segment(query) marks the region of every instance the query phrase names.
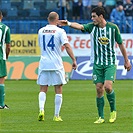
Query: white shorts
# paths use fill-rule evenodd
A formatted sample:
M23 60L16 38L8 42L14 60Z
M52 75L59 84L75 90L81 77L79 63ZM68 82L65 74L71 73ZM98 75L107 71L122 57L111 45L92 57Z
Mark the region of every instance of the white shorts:
M50 71L38 70L38 73L37 84L42 85L49 85L47 86L53 85L51 86L57 85L66 84L65 76L65 72L64 69L59 69L61 70Z

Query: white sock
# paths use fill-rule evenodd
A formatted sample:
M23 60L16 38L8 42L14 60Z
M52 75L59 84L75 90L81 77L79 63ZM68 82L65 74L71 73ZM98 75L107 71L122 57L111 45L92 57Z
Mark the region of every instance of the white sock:
M39 98L39 107L40 111L44 111L44 107L46 99L46 93L44 92L40 92L39 95L38 100Z
M62 94L56 94L55 97L55 116L57 116L58 118L59 115L62 103Z

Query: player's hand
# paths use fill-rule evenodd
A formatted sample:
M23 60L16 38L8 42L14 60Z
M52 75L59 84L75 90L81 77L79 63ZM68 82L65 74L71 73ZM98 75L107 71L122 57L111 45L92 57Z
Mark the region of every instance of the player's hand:
M58 25L61 26L67 26L68 25L68 21L66 20L58 20Z
M127 68L127 72L128 70L129 72L132 67L129 60L126 62L125 62L124 66L126 70Z
M77 64L75 60L72 65L72 67L75 71L77 67Z

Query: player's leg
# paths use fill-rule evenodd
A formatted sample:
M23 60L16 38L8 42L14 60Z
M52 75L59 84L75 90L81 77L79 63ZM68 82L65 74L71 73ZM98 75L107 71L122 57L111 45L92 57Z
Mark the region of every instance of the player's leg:
M97 96L96 101L98 110L99 118L100 116L103 120L104 118L104 91L103 84L101 83L97 83L96 86Z
M105 86L106 94L108 101L110 105L110 111L113 112L111 111L116 111L115 97L115 93L113 89L112 88L112 81L106 80L105 82Z
M56 121L63 121L60 116L60 112L62 104L62 99L63 101L62 94L62 85L55 85L55 111L53 120Z
M96 92L97 94L96 99L96 103L98 111L98 116L99 116L98 120L97 120L93 123L99 123L97 124L104 123L104 90L103 85L104 79L103 70L102 66L98 65L95 64L93 67L93 81L96 86Z
M110 113L111 111L110 116L109 122L111 122L111 123L115 121L116 119L116 102L115 93L112 87L112 85L115 80L116 70L116 66L114 65L111 66L106 68L105 79L104 87L106 92L106 94L110 107Z
M6 65L6 61L4 60L0 60L0 109L9 109L9 107L4 103L5 95L5 86L4 83L6 74L7 76Z
M41 71L41 73L40 71L38 75L37 84L41 85L40 86L40 91L38 96L39 106L39 111L38 120L40 121L44 121L44 113L45 109L46 95L48 89L48 85L49 83L48 82L49 72Z
M61 117L60 116L60 112L62 104L62 99L63 101L62 94L62 88L63 84L66 84L65 77L65 73L64 69L60 69L62 70L58 70L52 73L52 78L53 84L55 88L55 108L54 119L52 120L57 121L62 121Z
M99 123L97 124L104 123L104 91L103 84L101 83L97 83L96 86L97 95L96 99L96 103L98 111L98 116L99 116L98 120L97 120L93 123Z
M110 113L111 111L110 116L109 122L113 123L116 119L116 104L115 93L113 89L112 88L112 81L107 81L106 79L105 84L106 94L110 107Z
M39 114L38 119L39 121L43 121L44 119L44 114L45 108L44 110L46 99L46 95L48 88L47 84L46 86L44 86L40 85L40 90L38 98L39 102Z
M48 86L46 85L40 85L40 90L38 98L39 98L39 107L40 111L43 111L44 109L45 104L46 100L46 95L48 88Z
M4 80L5 80L3 76L1 79L0 77L0 108L3 108L5 104L4 103L4 98L5 94L4 89Z

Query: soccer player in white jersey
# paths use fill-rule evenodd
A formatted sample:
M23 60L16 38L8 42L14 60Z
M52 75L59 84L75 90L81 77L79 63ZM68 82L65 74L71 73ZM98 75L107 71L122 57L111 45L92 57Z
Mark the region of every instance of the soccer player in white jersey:
M1 10L0 12L0 109L9 109L9 107L5 104L4 100L5 102L5 88L4 81L5 83L5 78L7 75L6 60L6 58L7 60L10 52L10 28L1 22L3 17Z
M90 56L94 58L91 58L92 63L94 63L93 68L93 79L94 83L96 86L96 91L97 93L96 100L98 112L98 119L93 123L99 123L97 124L103 123L105 122L104 117L104 90L106 91L106 95L110 106L110 115L109 122L112 123L116 120L116 116L115 93L113 89L112 88L112 83L113 83L115 79L116 67L116 54L114 49L116 41L118 44L121 52L124 58L124 66L127 71L131 70L131 65L129 60L124 46L122 40L119 29L118 28L115 24L108 22L105 19L105 12L103 8L101 7L97 7L93 9L91 13L92 21L94 21L87 24L81 24L74 22L70 22L66 20L61 20L59 21L59 25L64 26L68 25L69 26L76 29L81 30L84 32L86 32L90 33L91 37L91 50L92 56Z
M46 98L46 94L48 89L48 86L52 85L55 89L55 111L53 120L56 121L62 121L62 119L59 115L62 103L62 88L63 84L66 84L65 77L65 73L61 56L61 47L64 46L68 54L71 58L73 62L72 67L75 70L77 66L76 60L73 53L72 49L68 41L68 39L65 30L61 28L57 27L57 24L59 19L59 15L55 12L51 12L48 17L48 20L49 24L44 27L40 29L38 33L39 45L41 49L41 55L39 63L38 74L37 84L41 85L40 86L39 101L39 106L40 112L39 110L38 120L40 121L44 121L44 110Z

